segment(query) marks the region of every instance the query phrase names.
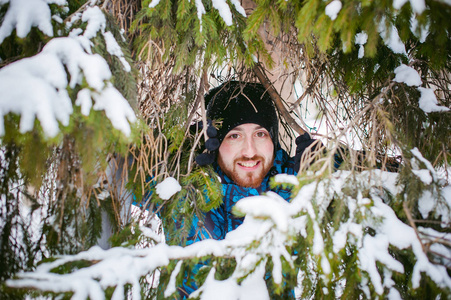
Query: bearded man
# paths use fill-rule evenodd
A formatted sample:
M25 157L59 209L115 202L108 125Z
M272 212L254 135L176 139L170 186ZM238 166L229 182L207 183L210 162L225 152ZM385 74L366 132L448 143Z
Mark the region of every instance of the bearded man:
M232 209L239 200L246 197L259 195L271 191L275 192L289 202L291 195L290 191L279 187L274 189L270 188L270 178L278 174L296 175L299 168L300 161L304 150L314 142L307 133L298 137L296 141L297 146L295 158L291 158L281 147L278 140L278 119L276 109L269 95L261 84L229 81L209 91L204 97L207 104L207 117L210 123L207 133L210 139L206 141L207 151L196 157L196 162L200 165L212 164L220 179L222 186L223 203L217 208L205 213L202 220L195 215L186 245L205 239L223 240L227 233L235 229L245 220L232 214ZM183 286L178 288L179 299L185 299L198 288L185 278L183 282ZM194 274L202 267L201 263L193 270ZM293 292L290 298L295 297Z
M241 225L244 219L233 215L232 210L237 201L245 197L263 194L271 190L277 193L288 201L291 196L290 191L282 188L271 189L269 184L270 178L277 174L283 174L296 175L299 168L299 162L306 147L310 146L315 141L306 133L296 139L297 146L296 155L293 159L281 147L278 140L278 119L276 109L271 98L262 85L257 83L246 83L234 81L229 81L209 91L204 98L207 104L207 118L212 126L218 124L217 134L213 139L220 148L215 151L210 151L202 154L195 159L200 166L212 163L222 183L223 202L220 207L207 212L203 221L195 220L194 225L190 232L187 245L206 238L223 239L227 233Z

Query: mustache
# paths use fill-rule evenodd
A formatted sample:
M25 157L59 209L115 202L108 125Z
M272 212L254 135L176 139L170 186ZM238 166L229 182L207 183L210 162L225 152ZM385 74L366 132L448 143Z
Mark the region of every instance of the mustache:
M234 163L236 163L240 161L258 161L256 160L264 162L265 161L264 157L263 157L259 155L254 155L254 156L250 158L248 157L244 157L244 156L236 158L234 161Z

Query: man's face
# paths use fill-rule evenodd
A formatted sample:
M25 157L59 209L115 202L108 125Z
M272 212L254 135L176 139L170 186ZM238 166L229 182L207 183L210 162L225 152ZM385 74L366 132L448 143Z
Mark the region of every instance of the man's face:
M238 126L227 133L219 148L218 163L224 173L232 179L237 184L244 187L258 187L272 166L274 157L274 146L268 131L259 125L251 123L247 123Z

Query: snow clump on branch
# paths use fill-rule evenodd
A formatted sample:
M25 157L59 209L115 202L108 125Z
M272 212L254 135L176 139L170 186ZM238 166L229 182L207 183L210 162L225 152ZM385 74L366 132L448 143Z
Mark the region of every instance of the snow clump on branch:
M422 83L421 77L416 70L409 66L402 64L394 70L395 76L393 80L400 83L404 83L409 86L417 86L418 90L421 94L419 101L419 106L423 111L427 113L434 112L445 112L451 110L448 108L443 106L439 106L437 99L433 90L429 88L419 87Z
M104 110L114 127L126 135L131 135L130 123L136 122L136 116L126 99L110 82L112 75L106 60L98 54L92 54L90 39L96 36L99 31L104 37L109 53L119 58L125 70L130 72L130 67L112 34L105 31L106 25L106 18L98 6L86 8L81 18L89 23L83 35L79 28L73 30L68 37L55 38L48 42L41 52L31 57L22 59L8 65L0 70L0 89L2 93L0 100L0 136L5 134L3 116L9 113L15 113L21 116L20 129L22 133L33 130L35 118L38 119L46 136L53 137L59 133L59 123L66 127L73 111L71 100L66 89L69 85L72 89L86 81L90 88L83 89L78 95L80 99L75 99L75 104L80 105L83 115L88 115L91 107L95 110ZM18 37L25 37L30 31L32 26L36 26L46 35L53 36L53 29L48 27L51 22L49 3L66 4L66 1L16 0L10 2L5 18L0 27L0 43L16 29ZM17 4L21 4L20 9L16 9ZM96 102L92 106L92 99Z
M227 26L233 26L233 17L228 3L224 0L212 0L212 5L219 13L221 17ZM206 13L205 8L202 1L196 0L195 3L197 10L197 15L202 29L202 15ZM235 8L239 13L245 17L247 17L244 9L241 5L239 0L231 0L231 2ZM160 2L160 0L152 0L150 4L149 3L149 8L153 8L157 6Z

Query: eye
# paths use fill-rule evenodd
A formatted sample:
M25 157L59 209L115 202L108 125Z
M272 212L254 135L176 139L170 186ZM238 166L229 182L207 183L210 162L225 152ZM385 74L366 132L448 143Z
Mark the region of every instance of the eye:
M239 138L239 134L237 133L233 133L229 134L227 138L234 139L235 139Z
M258 131L257 133L256 131L256 136L258 137L262 137L260 138L265 137L268 135L267 132L263 131Z

